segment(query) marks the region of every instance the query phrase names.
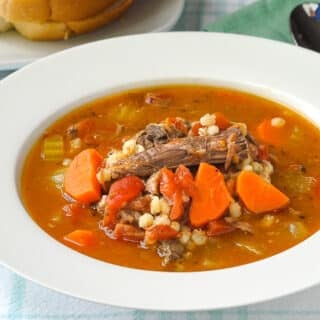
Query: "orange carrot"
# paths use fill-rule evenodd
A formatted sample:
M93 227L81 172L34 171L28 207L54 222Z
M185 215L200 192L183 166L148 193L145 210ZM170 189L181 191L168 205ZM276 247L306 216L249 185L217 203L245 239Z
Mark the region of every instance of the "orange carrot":
M281 127L272 126L271 119L265 119L257 128L257 135L259 139L263 142L271 145L280 146L286 143L288 140L290 136L292 129L290 125L286 123Z
M275 210L280 209L286 206L289 202L289 198L279 190L271 184L267 182L262 178L256 174L252 172L246 171L242 171L239 175L237 179L237 192L240 198L247 208L253 213L262 213Z
M113 235L118 239L135 242L139 242L143 240L144 238L145 232L142 230L134 226L126 224L121 223L117 223L115 227Z
M222 219L218 219L220 220L214 220L209 222L208 225L207 234L209 237L216 236L227 233L229 233L235 230L235 227L228 223L224 220Z
M230 127L230 123L229 119L227 119L223 113L219 112L215 112L214 114L216 119L215 122L218 127L222 130L224 130Z
M127 203L133 200L142 192L144 188L144 184L142 180L135 176L128 176L118 180L111 185L107 199L105 212L103 224L111 228L113 227L116 221L117 215L120 209L126 206Z
M101 193L101 188L99 183L96 177L97 170L101 164L103 159L101 155L94 149L85 149L77 155L75 157L66 171L64 179L64 186L65 192L75 199L81 203L87 204L96 201L100 199Z
M86 247L95 245L97 242L97 237L95 233L93 231L89 230L76 230L64 236L64 240L78 246L82 247Z
M168 225L155 225L147 230L145 234L145 240L146 244L153 244L157 241L175 239L178 235L178 231L177 231L170 226Z
M231 197L227 189L222 173L215 167L206 163L201 163L198 170L195 180L195 184L199 192L197 192L192 198L192 202L190 210L190 220L192 225L196 227L202 226L208 223L209 221L217 219L221 217L229 206L231 201Z

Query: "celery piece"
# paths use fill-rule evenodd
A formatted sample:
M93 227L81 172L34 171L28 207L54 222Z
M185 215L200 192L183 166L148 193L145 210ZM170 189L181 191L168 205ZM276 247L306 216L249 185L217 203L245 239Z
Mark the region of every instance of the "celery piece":
M44 139L43 144L41 155L42 159L46 161L59 161L63 160L64 156L64 144L63 137L60 135L54 135L48 137Z
M143 116L140 109L137 104L129 103L127 104L121 104L111 112L111 119L116 122L121 123L125 123L129 121L131 122L135 122L141 119Z

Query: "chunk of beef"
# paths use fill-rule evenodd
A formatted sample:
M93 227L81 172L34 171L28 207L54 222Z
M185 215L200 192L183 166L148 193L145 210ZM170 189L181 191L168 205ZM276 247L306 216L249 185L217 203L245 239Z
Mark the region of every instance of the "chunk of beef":
M172 261L182 258L183 255L185 251L185 247L178 241L180 240L170 240L166 241L162 241L157 248L157 252L160 257L163 258L162 263L162 265L166 265Z
M154 145L168 142L169 138L169 135L167 131L164 126L165 125L154 124L150 124L138 135L137 139L137 143L141 145L146 149L148 149L154 147Z
M124 176L130 174L144 177L148 176L164 167L175 168L181 164L188 166L192 166L197 165L201 162L205 162L220 165L224 165L226 161L230 146L227 142L230 135L234 136L233 152L234 156L242 160L248 158L248 142L238 127L232 127L215 136L191 136L183 138L177 138L165 144L159 144L151 148L125 159L121 159L108 167L113 176Z
M187 134L189 126L190 128L190 123L184 119L178 118L168 118L164 123L156 124L152 123L148 125L145 129L138 134L136 142L141 145L146 149L151 148L159 144L164 144L168 142L173 139L178 138L185 137ZM173 119L175 121L169 121Z
M140 212L149 212L150 210L151 196L149 195L144 195L146 196L141 196L128 203L125 209L127 209Z
M127 209L124 209L119 212L118 217L119 223L126 224L138 225L139 218L141 215L141 213L140 212Z

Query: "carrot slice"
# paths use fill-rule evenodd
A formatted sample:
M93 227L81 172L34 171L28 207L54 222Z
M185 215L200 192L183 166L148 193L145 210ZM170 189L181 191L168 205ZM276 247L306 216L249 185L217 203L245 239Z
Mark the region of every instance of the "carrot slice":
M217 219L221 217L229 206L231 201L231 197L227 189L222 173L215 167L206 163L201 163L198 170L195 180L195 184L198 190L192 198L192 202L190 210L190 220L192 225L196 227L202 226L208 223L209 221Z
M228 120L223 113L219 112L215 112L214 114L216 119L215 120L216 125L222 130L224 130L230 127L231 122L230 124L229 118Z
M82 247L86 247L95 245L97 243L97 239L96 235L93 231L87 230L76 230L64 236L64 240L78 246Z
M87 204L99 200L101 195L101 188L99 183L96 177L97 169L101 164L103 159L101 155L94 149L85 149L76 156L75 157L66 171L64 179L64 186L65 192L78 201L82 203Z
M289 204L289 198L283 193L271 184L267 182L262 178L256 174L252 172L246 171L242 171L239 175L237 179L237 192L240 198L245 205L251 212L256 213L262 213L277 210L282 208Z
M292 129L291 126L286 123L282 127L278 127L272 126L271 119L265 119L257 128L257 134L259 139L263 142L271 145L280 146L286 143L288 140L291 134Z
M142 180L135 176L128 176L118 180L111 185L107 199L105 213L103 222L104 226L113 227L116 221L117 215L120 209L126 206L127 203L133 200L142 192L144 188L144 184Z

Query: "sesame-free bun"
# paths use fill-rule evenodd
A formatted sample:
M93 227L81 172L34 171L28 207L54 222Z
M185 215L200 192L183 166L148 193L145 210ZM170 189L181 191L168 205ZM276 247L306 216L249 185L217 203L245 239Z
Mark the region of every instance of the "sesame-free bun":
M18 32L25 37L32 40L51 40L68 39L70 36L89 32L109 23L117 18L129 8L134 0L0 0L0 17L11 23Z

